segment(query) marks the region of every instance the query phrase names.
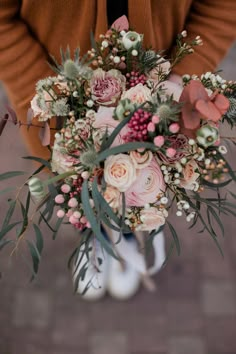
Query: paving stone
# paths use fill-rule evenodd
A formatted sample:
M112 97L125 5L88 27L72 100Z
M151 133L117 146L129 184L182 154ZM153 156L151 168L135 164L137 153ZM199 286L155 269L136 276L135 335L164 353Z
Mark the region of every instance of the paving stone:
M89 337L89 343L90 353L93 354L128 354L128 347L127 336L128 335L123 332L119 332L111 331L104 332L96 331L98 332L93 332Z
M168 332L171 334L199 334L202 332L204 325L201 306L199 301L194 301L189 299L184 301L178 300L169 300L167 304L168 312Z
M231 315L231 316L236 314L236 295L234 285L227 281L208 281L203 283L202 288L202 294L203 308L205 313L210 316L225 315Z
M195 336L180 336L178 337L170 337L169 342L169 349L168 354L207 354L207 353L204 341L199 335L199 337Z
M51 333L52 343L55 347L59 348L62 346L64 346L72 349L86 347L88 340L88 329L89 317L81 315L73 314L72 311L62 311L59 313L55 314L54 319L54 323L51 329Z
M13 318L13 323L16 327L20 327L31 326L38 329L43 329L48 327L50 322L52 301L50 294L46 291L40 290L41 291L30 290L26 290L28 289L22 290L20 289L16 292L15 299Z
M230 317L222 317L207 319L206 322L205 331L208 347L209 352L213 354L217 353L221 354L225 353L230 354L236 353L236 319L234 315Z

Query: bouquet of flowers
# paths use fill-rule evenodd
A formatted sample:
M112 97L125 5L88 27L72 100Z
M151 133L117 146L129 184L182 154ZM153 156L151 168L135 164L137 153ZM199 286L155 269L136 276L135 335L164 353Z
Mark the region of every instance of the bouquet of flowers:
M48 146L52 156L49 160L27 157L37 161L42 165L23 183L29 189L25 204L20 200L20 192L9 201L9 207L0 235L0 248L11 243L15 250L28 228L33 226L37 242L27 240L33 263L33 276L37 272L43 245L43 237L40 225L44 223L56 234L62 223L68 223L79 232L78 246L71 256L78 254L81 246L86 254L92 238L96 238L105 250L114 257L124 256L115 251L126 232L138 236L145 233L145 244L152 242L160 229L167 225L173 237L172 250L175 245L179 253L180 247L177 232L168 217L170 208L174 209L181 222L189 222L191 227L199 223L220 247L214 226L215 222L223 231L223 226L219 214L235 214L235 205L219 194L220 189L236 179L235 174L225 158L227 151L219 131L220 122L236 125L236 83L223 80L219 75L208 72L199 77L186 74L182 78L182 85L171 81L172 69L181 59L194 51L193 47L203 44L199 36L185 43L186 31L178 34L175 55L168 60L159 52L143 48L143 35L130 30L125 16L116 21L105 35L101 35L98 43L92 38L92 48L81 59L77 49L73 60L68 49L65 53L61 51L62 63L58 64L53 58L52 66L58 75L38 81L36 88L36 94L31 103L28 126L33 129L34 123L33 117L43 125L40 133L43 145ZM10 223L17 203L21 206L22 220L16 223ZM45 168L49 169L51 175L45 181L36 176ZM1 180L19 175L22 171L13 171L0 175ZM57 120L57 130L51 143L52 123L55 116ZM215 190L215 196L210 198L204 197L204 189ZM14 228L16 228L16 241L5 237ZM55 226L49 225L55 208L57 221ZM33 218L28 216L31 202L36 212ZM13 112L8 112L8 117L14 117ZM77 281L84 275L79 273ZM202 212L205 206L207 215ZM104 238L104 229L108 236ZM35 221L38 212L39 219ZM231 191L232 198L236 197Z

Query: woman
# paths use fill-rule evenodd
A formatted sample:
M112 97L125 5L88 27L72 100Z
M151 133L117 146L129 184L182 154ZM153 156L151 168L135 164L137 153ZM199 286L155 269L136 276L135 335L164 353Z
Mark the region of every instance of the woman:
M97 39L100 33L104 33L114 20L124 14L128 16L131 28L144 35L146 47L151 46L156 49L166 49L167 56L171 54L177 34L185 30L191 38L200 35L205 45L196 48L196 52L175 67L175 75L171 78L178 83L180 75L186 73L199 75L203 72L214 70L219 62L223 57L236 36L236 0L131 0L127 1L95 0L42 0L38 1L26 0L0 0L0 79L3 81L9 97L19 117L22 121L26 120L27 111L31 99L34 95L36 82L40 79L53 74L47 63L50 53L60 62L59 47L64 49L69 45L72 53L79 45L83 55L90 47L90 31L94 33ZM113 266L109 265L113 271L110 282L114 283L110 288L110 292L115 296L126 298L134 294L138 287L140 277L129 267L125 278L118 265L113 261ZM29 134L22 126L23 138L34 156L46 156L47 151L42 148L35 129ZM108 276L106 271L108 267L106 258L103 263L103 268L98 280L98 285L105 284ZM90 290L88 298L97 298L103 295L105 286L101 286L101 291ZM163 234L158 235L159 242L160 260L163 260L164 255ZM135 243L131 246L130 253L135 252ZM93 267L89 267L89 272L93 273ZM120 283L119 290L115 287Z

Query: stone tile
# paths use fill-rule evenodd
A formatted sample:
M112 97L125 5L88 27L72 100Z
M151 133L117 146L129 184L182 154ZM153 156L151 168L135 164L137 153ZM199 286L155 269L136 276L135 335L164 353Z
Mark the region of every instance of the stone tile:
M33 329L26 329L22 328L20 329L14 329L14 331L12 331L12 338L10 344L10 349L9 354L50 354L49 350L48 350L50 342L49 336L47 331L40 331Z
M170 264L167 264L167 271L168 293L168 299L186 299L191 298L197 300L199 297L199 291L200 287L199 278L199 267L197 262L188 260L184 260L180 257L173 259L175 260L170 260Z
M177 300L169 300L167 304L168 312L168 332L171 334L201 334L204 324L201 305L200 306L200 301L194 301L191 299L185 301Z
M209 316L226 315L236 315L236 295L234 285L227 281L212 281L208 281L203 283L202 288L202 297L203 307L205 314Z
M90 318L81 314L81 317L79 314L75 314L71 311L62 311L55 314L54 319L54 323L51 329L50 335L51 333L52 344L56 347L54 348L59 348L64 346L68 348L73 348L71 349L79 348L81 349L82 347L86 348L88 339L88 327Z
M163 328L158 328L158 331L155 327L151 330L147 331L145 327L142 327L144 328L137 330L135 327L129 330L129 350L133 353L137 352L146 353L148 350L152 353L163 353L167 352L167 330Z
M112 331L102 332L96 331L98 332L93 332L89 337L89 342L90 354L128 354L128 345L127 336L128 335L123 332L118 332Z
M28 291L26 290L20 289L16 292L15 299L13 315L13 324L17 327L23 327L28 326L33 327L39 329L44 329L48 327L51 319L52 301L50 294L46 291L40 290L37 291L33 290Z
M169 349L168 354L207 354L207 353L204 341L200 336L177 336L175 337L170 337L169 342Z
M222 317L207 319L205 329L206 338L207 340L209 353L215 354L216 353L223 354L223 353L227 354L236 353L236 316L232 317Z

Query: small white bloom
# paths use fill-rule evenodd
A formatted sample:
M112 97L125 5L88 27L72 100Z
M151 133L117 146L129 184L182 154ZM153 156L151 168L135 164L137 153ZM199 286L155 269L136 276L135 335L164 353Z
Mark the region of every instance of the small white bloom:
M104 40L104 42L103 40L101 44L103 48L107 48L109 44L108 41Z
M132 56L137 56L138 55L138 51L134 49L133 51L132 49L132 53L131 51Z
M123 37L126 33L126 31L122 30L120 33L121 36Z
M218 147L219 152L222 154L227 154L227 150L226 146L221 145L221 146Z
M93 107L94 103L94 101L90 99L87 101L87 105L89 108Z
M121 60L119 56L115 56L113 60L115 64L119 64Z
M161 200L160 200L162 204L167 204L168 202L168 198L166 197L162 197Z
M179 209L176 213L177 216L182 216L182 213Z
M189 139L188 143L189 141L189 145L195 145L195 140L193 139Z

